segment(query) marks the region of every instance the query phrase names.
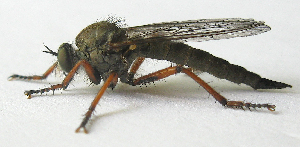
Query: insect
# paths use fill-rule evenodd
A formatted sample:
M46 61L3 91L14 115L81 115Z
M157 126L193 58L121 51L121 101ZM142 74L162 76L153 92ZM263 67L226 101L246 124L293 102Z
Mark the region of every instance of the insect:
M216 99L221 105L232 108L248 109L253 108L266 108L271 111L275 111L276 105L251 103L240 101L229 101L217 92L193 72L193 70L198 70L209 73L214 76L223 79L239 84L243 83L255 89L280 89L293 86L283 83L274 81L264 78L237 65L234 65L223 59L216 57L205 51L194 48L184 43L184 41L196 41L198 42L211 40L226 39L237 37L243 37L255 35L269 31L271 28L260 21L256 21L252 19L232 18L226 19L205 19L156 23L147 25L131 27L123 27L119 26L120 21L117 19L109 19L91 24L82 30L77 36L75 42L76 48L68 43L64 43L59 47L58 52L54 52L46 46L47 51L43 51L58 57L57 60L42 76L24 76L15 74L9 77L9 80L19 79L22 80L40 80L45 79L58 65L67 74L62 83L38 90L28 90L23 93L31 98L33 94L39 94L60 89L66 89L71 81L78 68L82 66L93 84L99 84L102 79L105 82L94 99L85 115L80 125L76 130L77 133L82 129L87 134L86 125L91 117L94 110L103 94L107 88L114 88L119 80L124 83L134 86L148 83L156 81L178 73L184 73L193 79L198 83ZM145 58L149 58L161 60L167 60L176 64L176 65L136 78L134 76Z

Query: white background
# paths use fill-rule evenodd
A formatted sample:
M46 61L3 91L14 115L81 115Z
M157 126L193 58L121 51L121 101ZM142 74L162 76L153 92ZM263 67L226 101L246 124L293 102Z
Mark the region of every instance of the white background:
M0 46L1 56L0 85L1 89L0 102L0 138L1 146L296 146L300 145L299 81L300 46L299 33L300 35L299 10L300 2L296 0L285 1L275 0L253 0L249 1L233 0L227 1L201 0L195 1L189 0L181 1L108 1L89 1L46 2L38 0L27 0L22 2L2 1L0 7ZM114 90L107 90L100 102L92 119L92 123L88 126L89 134L79 133L74 132L101 85L88 87L79 76L67 91L44 94L28 100L23 93L24 90L44 88L52 84L58 83L63 79L52 74L49 80L39 82L7 81L7 77L15 73L26 75L41 74L55 61L55 57L48 54L42 53L44 43L55 51L62 42L74 41L75 36L84 28L98 19L102 19L109 15L114 15L125 18L128 26L142 25L156 22L210 18L229 18L233 17L252 18L264 21L272 27L272 31L252 37L197 43L191 43L192 46L203 49L232 63L240 65L269 79L280 81L293 85L293 87L281 90L260 90L256 91L245 85L238 85L203 74L199 74L223 95L229 99L251 102L269 103L276 104L276 112L270 112L266 110L250 111L236 110L225 108L218 103L204 90L183 74L170 77L165 80L146 87L139 88L120 83ZM163 68L157 63L151 63L158 68Z

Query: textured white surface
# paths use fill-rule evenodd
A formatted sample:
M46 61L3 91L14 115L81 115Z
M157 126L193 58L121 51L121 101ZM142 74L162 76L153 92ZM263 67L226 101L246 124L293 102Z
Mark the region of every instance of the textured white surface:
M300 47L299 43L300 25L298 17L300 1L262 1L254 0L247 2L238 0L228 1L187 1L182 2L160 1L126 1L60 2L24 1L20 2L6 1L1 3L0 10L1 51L0 72L1 89L0 102L0 136L1 146L300 146L299 98L300 82L299 77ZM73 41L77 34L86 26L100 18L105 18L109 14L115 14L121 17L125 17L129 26L148 24L156 22L208 18L229 18L233 17L252 18L265 21L273 29L269 32L252 37L197 43L190 43L195 47L203 49L232 63L240 65L267 78L284 82L293 85L292 89L255 91L244 85L239 86L223 80L219 80L204 74L200 75L227 98L233 100L276 104L276 112L270 112L266 110L251 111L235 110L222 107L206 92L188 77L181 74L168 78L164 81L142 88L119 84L113 91L109 90L105 93L99 104L88 128L90 132L88 135L81 133L74 133L94 97L101 86L88 87L78 78L76 83L70 86L69 90L41 96L36 96L29 100L23 94L23 90L42 88L54 83L58 83L61 79L51 75L50 79L40 82L7 81L7 77L15 73L26 75L41 74L54 62L55 58L42 52L44 43L54 50L63 42Z

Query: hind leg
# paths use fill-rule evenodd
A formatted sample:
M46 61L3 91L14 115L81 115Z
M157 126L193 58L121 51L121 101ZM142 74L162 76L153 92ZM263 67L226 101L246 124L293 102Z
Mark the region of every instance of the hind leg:
M266 108L271 111L275 111L275 105L265 104L246 103L242 101L230 101L228 100L217 92L210 86L204 81L190 70L190 69L182 67L183 66L176 66L172 67L169 67L150 74L141 77L136 79L133 79L131 83L128 84L135 85L139 85L141 84L153 82L167 77L181 72L186 74L190 77L200 85L215 98L218 102L224 106L232 108L242 108L240 109L246 108L250 109L251 108Z

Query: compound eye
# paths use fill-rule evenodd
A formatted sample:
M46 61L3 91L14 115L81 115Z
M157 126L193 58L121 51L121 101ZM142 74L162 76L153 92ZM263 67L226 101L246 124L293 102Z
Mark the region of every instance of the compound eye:
M67 43L63 43L59 48L58 52L58 56L57 56L59 64L63 71L68 72L72 71L71 70L75 64L74 56L75 52L71 44Z

